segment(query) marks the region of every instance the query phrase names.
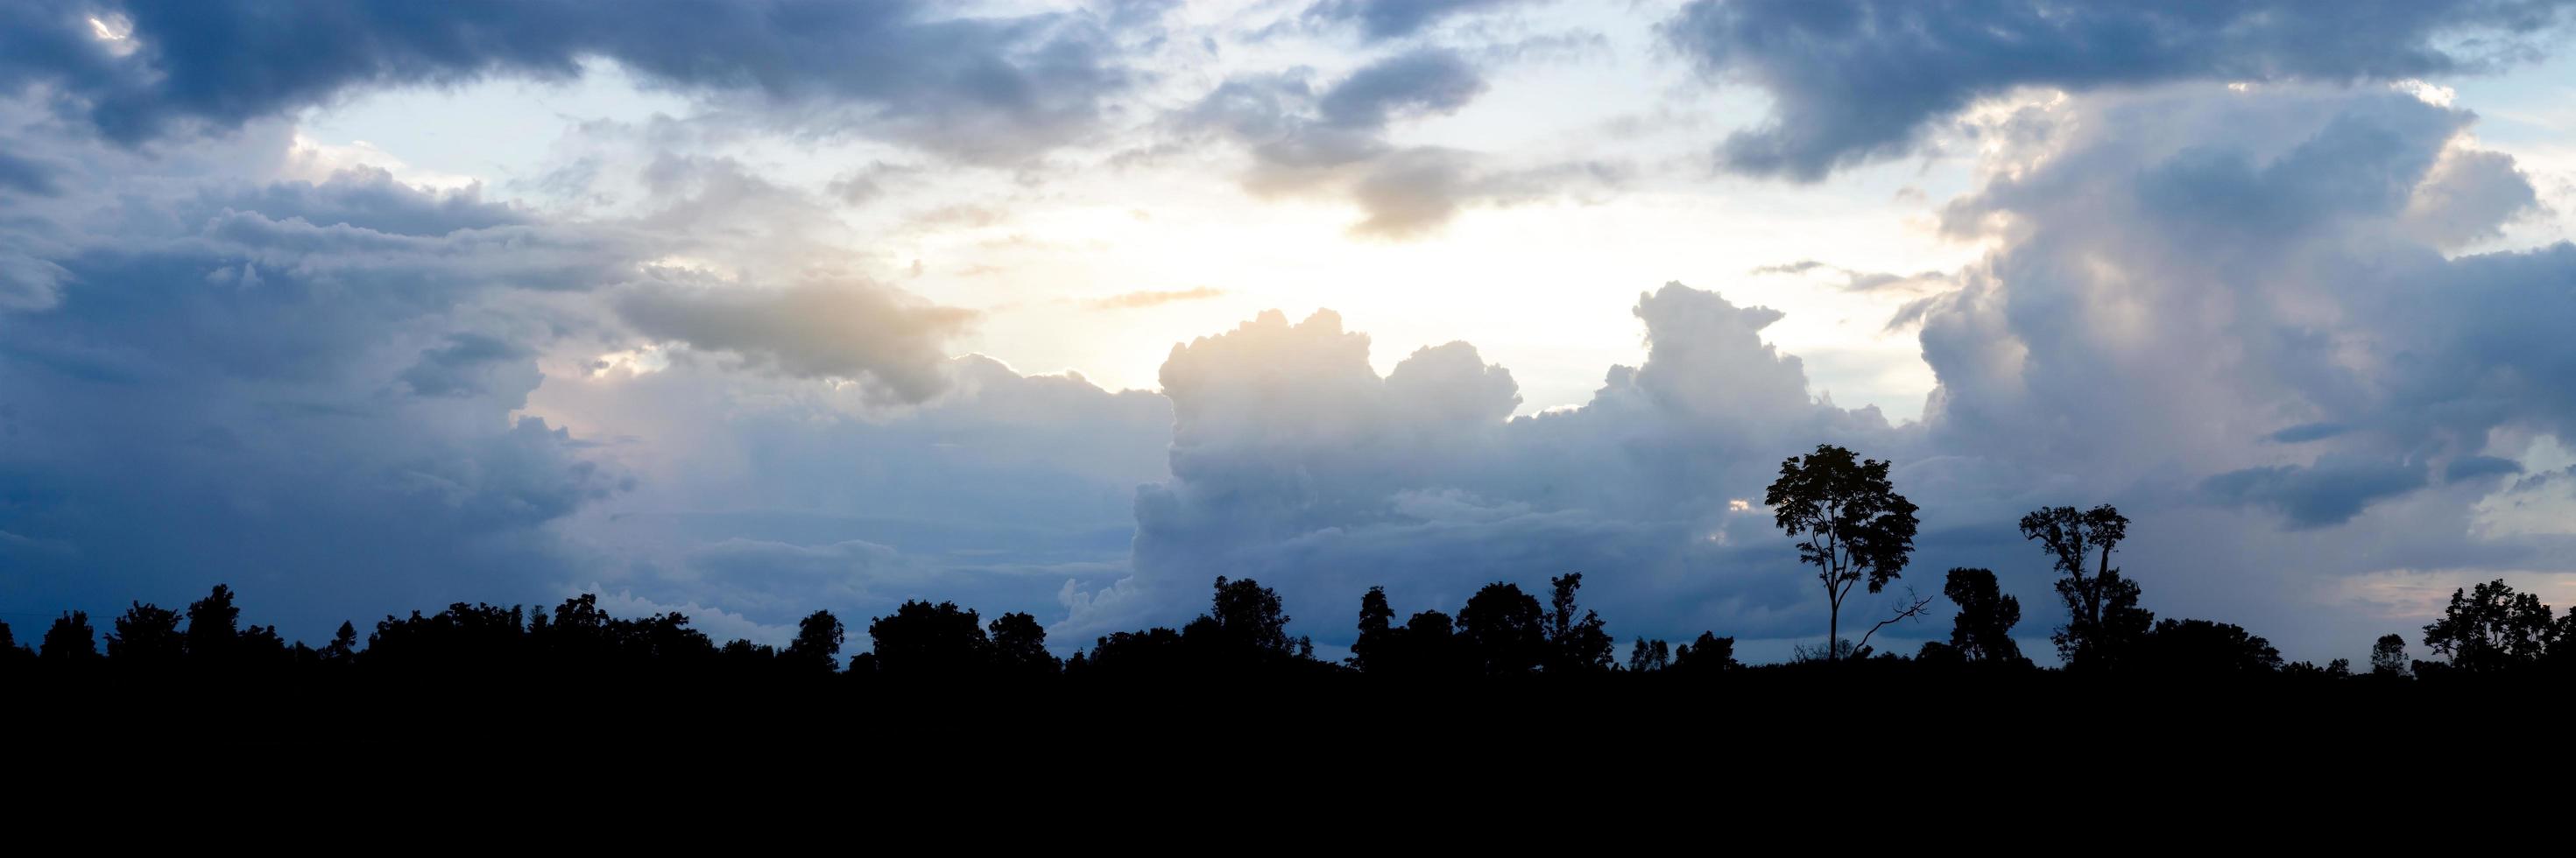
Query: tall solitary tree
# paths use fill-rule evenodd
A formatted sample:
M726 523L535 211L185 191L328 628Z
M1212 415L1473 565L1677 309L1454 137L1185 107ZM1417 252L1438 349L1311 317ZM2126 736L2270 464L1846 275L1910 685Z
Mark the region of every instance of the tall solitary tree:
M1908 562L1918 524L1916 506L1894 490L1888 478L1889 462L1857 458L1851 450L1832 445L1820 445L1812 454L1783 461L1778 479L1770 485L1764 502L1774 510L1776 524L1787 536L1804 539L1797 544L1802 563L1815 566L1829 603L1828 659L1840 657L1839 612L1853 589L1865 583L1868 593L1879 593L1888 581L1897 579Z
M2140 589L2135 581L2121 577L2120 570L2109 565L2109 558L2125 535L2128 520L2107 503L2083 512L2071 507L2042 508L2023 516L2019 527L2026 540L2037 541L2052 560L2053 568L2065 575L2054 585L2069 613L2069 622L2052 634L2052 641L2069 666L2106 667L2116 663L2123 652L2134 647L2153 626L2153 614L2138 608Z

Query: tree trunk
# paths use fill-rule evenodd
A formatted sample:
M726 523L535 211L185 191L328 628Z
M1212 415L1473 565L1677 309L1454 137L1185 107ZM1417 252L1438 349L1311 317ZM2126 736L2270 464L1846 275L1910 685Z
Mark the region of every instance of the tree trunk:
M1838 636L1838 604L1829 605L1829 628L1828 651L1829 662L1838 662L1839 657Z

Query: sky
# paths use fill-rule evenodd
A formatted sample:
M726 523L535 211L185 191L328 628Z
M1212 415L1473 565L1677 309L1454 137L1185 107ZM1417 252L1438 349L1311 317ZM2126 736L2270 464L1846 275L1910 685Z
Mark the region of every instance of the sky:
M1883 460L1924 521L1905 577L1844 619L1878 617L1955 566L1989 567L2022 603L2031 652L2062 619L2047 560L2014 526L2032 508L2116 504L2133 522L2116 561L2158 615L2241 623L2295 659L2361 658L2377 635L2419 629L2455 587L2501 577L2563 608L2576 595L2576 151L2576 4L2559 0L2233 0L2172 6L2033 0L1262 0L1258 2L346 2L30 0L0 6L0 615L26 640L55 612L179 604L229 582L248 616L298 638L452 601L545 604L590 591L620 615L680 610L713 636L783 643L804 612L829 608L857 627L911 598L1035 614L1063 653L1107 632L1186 622L1219 575L1260 579L1327 656L1345 651L1362 591L1384 585L1397 611L1454 610L1479 586L1576 572L1616 638L1730 635L1756 661L1823 639L1826 601L1759 500L1782 459L1831 442ZM1948 634L1946 602L1928 620L1889 629L1899 650Z

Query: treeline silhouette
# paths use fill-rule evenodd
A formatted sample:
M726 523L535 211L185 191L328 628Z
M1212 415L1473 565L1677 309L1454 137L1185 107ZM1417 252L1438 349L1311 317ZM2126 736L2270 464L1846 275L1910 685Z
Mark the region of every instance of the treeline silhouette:
M681 613L613 617L588 593L547 609L458 603L436 613L384 617L362 638L350 622L320 647L284 640L272 626L242 626L233 590L221 584L181 612L138 601L100 630L84 612L64 612L29 646L0 621L0 677L230 678L478 676L503 674L714 675L756 680L901 678L993 681L1373 675L1442 680L1573 675L1698 678L1780 671L2003 677L2026 674L2397 681L2495 675L2576 676L2576 608L2563 615L2499 580L2456 591L2442 618L2424 627L2421 643L2441 660L2411 659L2403 636L2383 635L2357 670L2350 660L2286 663L2270 642L2236 625L2199 619L2158 619L2134 605L2134 581L2108 602L2101 624L2079 614L2056 634L2069 658L2063 668L2042 668L2024 655L2012 634L2022 610L1989 569L1950 569L1943 592L1957 607L1948 639L1925 641L1911 656L1844 643L1831 654L1816 648L1785 664L1747 666L1734 657L1735 638L1705 632L1679 646L1637 636L1622 650L1600 616L1577 605L1582 573L1554 577L1546 604L1511 582L1488 583L1452 615L1434 609L1416 612L1400 625L1382 587L1360 597L1356 640L1344 661L1319 660L1309 639L1287 635L1288 617L1276 592L1250 579L1217 578L1209 610L1185 625L1106 634L1061 660L1048 649L1046 630L1028 613L1005 613L991 620L952 602L911 601L865 624L870 649L841 658L848 633L829 610L811 613L784 648L737 639L718 645Z
M1349 658L1317 659L1311 639L1288 635L1289 617L1277 592L1252 580L1217 576L1207 611L1179 628L1158 627L1101 636L1062 659L1048 646L1048 631L1026 612L991 618L951 602L910 601L865 623L868 648L842 659L849 632L829 610L808 614L783 648L739 639L719 644L677 612L615 618L586 593L550 609L457 603L435 613L385 617L364 634L347 622L322 646L286 641L273 626L243 625L233 590L221 584L180 611L136 601L101 630L85 612L63 612L30 647L0 621L0 678L195 678L221 681L546 675L701 676L756 681L971 680L990 683L1384 675L1411 680L1477 681L1503 677L1631 676L1687 681L1768 673L1814 677L1850 672L1931 678L2064 676L2386 682L2504 676L2576 677L2576 607L2562 615L2500 579L2455 591L2442 617L2421 629L2421 642L2437 660L2414 659L2399 633L2380 637L2358 670L2349 659L2287 663L2270 641L2232 623L2158 617L2140 606L2141 585L2111 563L2130 522L2110 505L2037 509L2020 520L2020 532L2051 560L2065 620L2049 636L2064 667L2042 668L2024 653L2014 633L2024 613L1988 568L1951 568L1939 593L1955 607L1950 634L1904 655L1869 644L1884 626L1920 619L1935 599L1909 595L1856 642L1841 636L1841 609L1856 586L1875 592L1901 577L1912 548L1916 509L1889 484L1886 464L1827 445L1786 462L1766 501L1827 594L1831 646L1801 647L1787 664L1748 666L1736 660L1734 638L1706 631L1684 644L1633 636L1624 653L1603 617L1578 605L1583 573L1552 577L1545 602L1510 581L1486 584L1452 614L1421 609L1402 621L1382 587L1361 594Z

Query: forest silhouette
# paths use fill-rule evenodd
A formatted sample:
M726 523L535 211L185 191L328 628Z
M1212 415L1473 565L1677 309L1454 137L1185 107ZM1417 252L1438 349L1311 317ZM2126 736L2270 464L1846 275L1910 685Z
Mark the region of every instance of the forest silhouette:
M2112 563L2129 521L2110 505L2035 509L2019 525L2059 574L2057 623L2049 635L2062 666L2035 665L2014 636L2025 610L1988 569L1950 568L1938 591L1955 609L1949 634L1904 654L1871 644L1882 627L1921 618L1935 597L1908 597L1855 642L1841 634L1843 601L1856 586L1876 592L1903 578L1917 510L1888 483L1886 464L1829 445L1785 462L1765 501L1826 594L1831 646L1803 647L1783 665L1747 665L1736 660L1733 637L1708 630L1677 646L1660 639L1630 638L1623 653L1606 620L1578 603L1584 572L1551 577L1543 600L1514 582L1487 583L1452 614L1421 609L1402 620L1382 587L1359 594L1355 638L1346 660L1320 660L1310 639L1288 635L1290 617L1278 593L1252 579L1217 576L1206 612L1185 624L1100 635L1061 659L1035 616L1008 612L992 618L952 602L910 601L865 623L866 649L844 654L852 632L829 610L808 614L783 648L741 639L718 643L677 612L613 617L588 593L549 608L457 603L432 613L386 616L364 631L347 622L322 646L285 640L273 626L243 625L233 590L223 584L179 611L139 601L102 624L84 612L62 612L29 644L0 621L0 681L167 680L295 686L520 677L703 678L788 686L940 681L991 685L1225 681L1387 676L1413 682L1489 682L1518 677L1590 677L1691 688L1725 682L1973 679L1990 684L2210 679L2286 683L2449 683L2508 677L2576 678L2576 607L2562 614L2500 579L2455 591L2441 617L2419 630L2425 658L2413 658L2406 634L2383 635L2355 670L2350 659L2288 663L2265 638L2233 623L2156 616L2141 606L2142 584Z

